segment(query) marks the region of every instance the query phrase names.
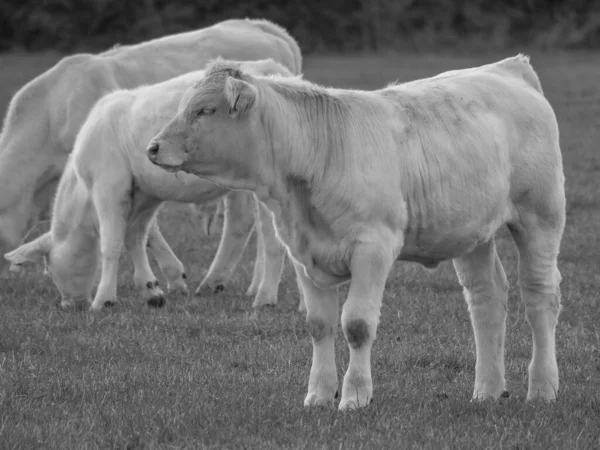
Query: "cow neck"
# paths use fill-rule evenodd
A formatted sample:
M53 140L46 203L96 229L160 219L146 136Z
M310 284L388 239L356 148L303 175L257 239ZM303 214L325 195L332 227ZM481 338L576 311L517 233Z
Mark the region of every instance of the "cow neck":
M269 100L268 107L260 108L266 112L265 125L267 125L267 136L271 138L272 158L279 170L299 179L304 179L311 183L321 183L325 178L330 168L344 166L343 154L345 129L345 115L340 100L319 89L310 89L300 85L287 84L279 85L269 85L273 95L265 95Z

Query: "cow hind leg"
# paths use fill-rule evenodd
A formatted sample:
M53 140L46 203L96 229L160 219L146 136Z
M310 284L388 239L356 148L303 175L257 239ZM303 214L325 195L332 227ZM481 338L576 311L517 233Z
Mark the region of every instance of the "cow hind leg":
M504 355L505 329L509 285L503 268L496 251L494 238L478 246L471 253L453 260L454 266L460 283L464 289L464 293L468 306L475 338L476 352L475 384L473 394L475 400L495 399L505 395L505 378Z
M532 358L529 367L529 378L527 400L540 399L551 401L556 399L559 386L559 379L555 348L555 331L561 307L560 294L560 286L561 276L557 266L557 260L564 224L564 215L559 212L549 221L543 221L533 215L522 214L519 223L511 224L509 228L517 246L519 254L519 282L521 297L526 309L526 316L531 328L533 340Z
M167 289L169 293L180 294L184 296L188 295L187 277L183 263L177 257L162 234L158 225L156 215L152 221L148 232L147 241L147 245L150 249L158 265L161 272L165 278L167 283Z
M225 196L225 215L223 229L218 250L208 272L196 290L195 295L199 296L223 291L226 284L231 277L239 261L248 242L254 227L253 200L251 194L241 191L232 191Z
M129 225L126 236L125 245L134 265L134 273L133 280L138 291L149 306L158 307L162 307L165 302L164 292L159 288L159 283L154 274L150 266L146 249L146 245L149 228L156 225L153 219L154 209L153 210L145 211L133 220Z

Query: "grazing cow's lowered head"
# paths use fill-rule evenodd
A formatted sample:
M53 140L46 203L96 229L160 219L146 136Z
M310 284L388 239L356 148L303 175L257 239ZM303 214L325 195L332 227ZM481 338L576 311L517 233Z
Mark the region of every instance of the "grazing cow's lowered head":
M85 245L76 245L72 242L57 242L53 240L52 232L49 231L36 239L19 247L4 256L10 263L10 270L14 272L20 271L21 267L28 264L43 263L47 272L53 280L61 295L61 306L66 307L83 302L91 302L92 290L98 279L99 260L100 254L96 240L90 241L77 236L77 244L85 243Z
M260 99L259 88L262 77L255 77L246 68L235 62L217 60L207 68L206 76L184 94L177 114L150 143L147 149L148 157L153 163L171 171L182 170L210 180L231 189L245 189L254 190L260 182L256 177L269 176L266 168L273 164L266 149L274 147L268 141L264 122L265 118L256 104ZM272 77L282 73L273 71ZM263 70L260 74L271 75Z

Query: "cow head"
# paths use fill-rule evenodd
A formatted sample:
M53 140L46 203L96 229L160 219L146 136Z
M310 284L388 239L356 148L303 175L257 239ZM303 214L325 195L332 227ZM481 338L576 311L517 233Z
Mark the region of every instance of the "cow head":
M62 297L61 306L66 307L81 301L91 301L92 290L98 279L99 256L98 243L96 239L90 239L83 236L73 236L63 242L56 242L50 231L32 241L23 245L3 256L10 262L10 271L19 272L22 267L31 264L45 264L46 271L52 278Z
M251 62L239 63L218 60L207 68L206 76L184 94L177 114L148 145L147 154L151 161L169 171L181 170L207 179L230 189L242 189L255 190L264 168L270 166L269 155L264 149L269 148L260 112L255 106L259 98L259 91L251 72L257 75L277 73L289 77L291 72L273 62L256 64ZM276 71L271 69L277 66L282 68Z

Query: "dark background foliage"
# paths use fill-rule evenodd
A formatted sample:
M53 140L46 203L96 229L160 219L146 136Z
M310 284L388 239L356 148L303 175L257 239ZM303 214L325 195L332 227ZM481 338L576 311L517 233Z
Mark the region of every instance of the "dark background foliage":
M118 42L124 44L176 32L203 27L224 19L238 17L262 17L270 19L286 27L299 42L304 52L404 49L430 49L451 48L464 43L489 47L509 47L515 44L549 48L590 48L600 46L600 0L244 0L0 0L0 50L18 49L41 50L49 48L67 51L86 49L99 50Z

